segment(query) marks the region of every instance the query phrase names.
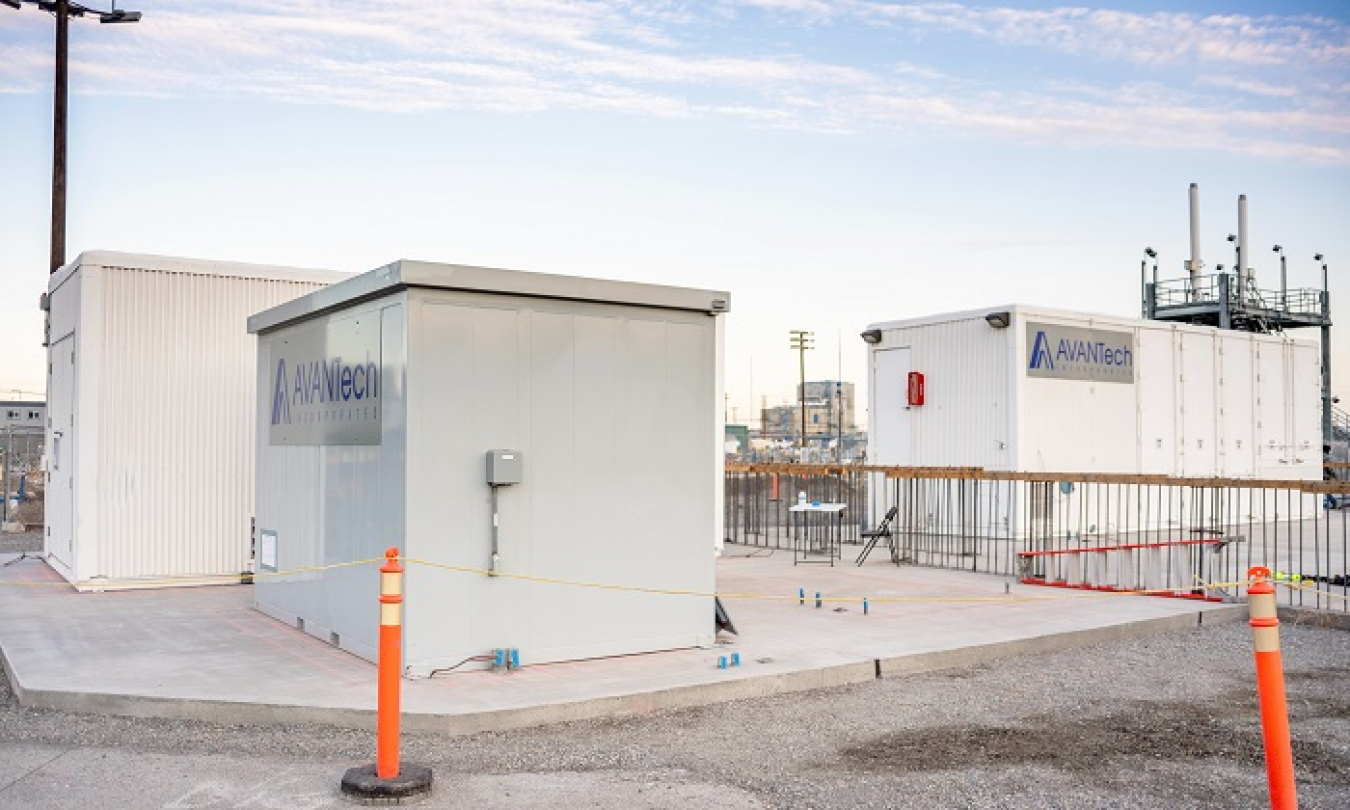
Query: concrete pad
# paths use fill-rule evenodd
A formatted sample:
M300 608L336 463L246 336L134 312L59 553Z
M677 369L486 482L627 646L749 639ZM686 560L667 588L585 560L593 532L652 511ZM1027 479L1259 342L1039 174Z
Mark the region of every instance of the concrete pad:
M600 717L610 717L837 685L1060 649L1211 622L1243 620L1246 607L1174 599L1029 587L992 575L892 565L883 559L861 566L793 566L791 554L732 546L717 563L718 590L741 635L722 635L718 647L533 666L522 649L522 670L511 673L466 670L403 684L404 729L460 734ZM0 569L0 655L21 704L73 711L259 724L315 723L374 729L375 666L254 610L250 585L77 594L41 561L25 560ZM739 651L742 667L717 669L717 658ZM407 576L432 578L445 572L414 566ZM804 606L796 598L799 588L808 595ZM814 608L816 591L827 601Z

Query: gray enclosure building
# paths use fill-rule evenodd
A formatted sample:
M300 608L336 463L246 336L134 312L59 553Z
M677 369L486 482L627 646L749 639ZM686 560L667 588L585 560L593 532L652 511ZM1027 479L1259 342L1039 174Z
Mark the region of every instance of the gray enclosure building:
M287 570L380 557L387 546L398 546L409 559L405 588L405 667L414 676L450 666L480 667L493 649L518 649L522 665L707 645L715 638L712 598L654 592L674 590L713 592L715 550L721 537L722 435L722 326L730 296L719 292L419 262L405 259L251 317L248 329L258 334L257 559L262 576L255 587L258 609L364 657L374 658L377 634L377 565L365 564L293 575ZM595 587L595 583L633 587L630 591Z

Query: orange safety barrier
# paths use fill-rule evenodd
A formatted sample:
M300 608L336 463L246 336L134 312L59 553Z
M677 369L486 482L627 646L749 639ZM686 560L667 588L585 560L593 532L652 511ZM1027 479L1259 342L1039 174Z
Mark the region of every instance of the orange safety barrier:
M381 567L380 612L377 700L377 744L376 775L382 779L391 779L399 775L400 704L402 641L401 637L403 592L402 583L404 568L398 561L399 553L397 548L391 547L386 550L386 563Z
M1293 810L1298 807L1279 636L1275 589L1270 582L1271 571L1263 566L1249 569L1248 603L1255 650L1255 664L1271 807L1275 810Z
M1131 543L1109 546L1087 546L1075 548L1017 552L1024 572L1032 561L1038 559L1051 560L1072 555L1081 558L1087 555L1101 555L1094 559L1101 561L1095 568L1087 563L1080 565L1080 580L1059 579L1025 574L1018 579L1022 584L1117 593L1141 593L1145 595L1213 602L1223 602L1222 598L1207 595L1203 589L1180 585L1164 588L1161 582L1153 583L1141 581L1130 584L1111 584L1090 580L1109 576L1106 555L1114 553L1157 552L1174 547L1211 546L1222 546L1225 541L1214 539L1185 539L1161 542Z
M1069 549L1063 549L1040 551L1028 551L1018 552L1018 557L1033 557L1129 550L1162 548L1178 546L1205 545L1220 545L1223 541L1206 539L1199 540L1184 540L1149 543L1135 543L1110 546L1085 547Z
M376 763L349 768L341 780L341 792L363 804L402 804L432 790L433 775L430 769L421 765L400 762L400 701L402 657L403 566L399 563L399 549L390 546L385 553L385 564L380 568L379 625L377 668L377 746Z

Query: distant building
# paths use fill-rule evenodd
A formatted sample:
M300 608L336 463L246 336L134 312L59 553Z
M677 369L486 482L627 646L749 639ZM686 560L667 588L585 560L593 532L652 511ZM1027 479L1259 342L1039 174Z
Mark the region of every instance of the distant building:
M8 472L18 473L40 468L45 443L46 403L34 401L0 401L0 465ZM11 487L16 486L14 481L5 481Z
M10 428L17 430L23 428L41 431L45 427L46 411L47 407L45 402L25 401L0 401L0 431Z
M724 451L726 455L741 456L750 450L750 444L749 429L747 425L727 424L724 428L725 439L724 444Z
M796 440L800 437L803 392L805 401L806 439L825 439L856 432L854 383L825 380L807 382L797 388L797 403L764 409L762 413L762 434L765 438Z

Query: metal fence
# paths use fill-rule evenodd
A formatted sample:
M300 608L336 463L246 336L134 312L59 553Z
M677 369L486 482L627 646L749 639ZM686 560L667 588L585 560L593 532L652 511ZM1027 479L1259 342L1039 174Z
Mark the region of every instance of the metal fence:
M863 565L882 561L995 574L1048 585L1099 590L1143 590L1190 598L1241 599L1248 568L1266 565L1286 587L1280 589L1283 604L1350 612L1350 528L1347 524L1350 482L1170 478L1165 476L1003 473L969 469L780 464L776 465L728 465L726 473L725 542L797 551L791 508L800 501L845 504L838 564L853 564L863 545L862 531L876 528L892 506L897 512L882 542L888 552L868 556Z

